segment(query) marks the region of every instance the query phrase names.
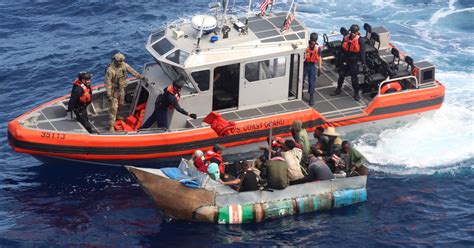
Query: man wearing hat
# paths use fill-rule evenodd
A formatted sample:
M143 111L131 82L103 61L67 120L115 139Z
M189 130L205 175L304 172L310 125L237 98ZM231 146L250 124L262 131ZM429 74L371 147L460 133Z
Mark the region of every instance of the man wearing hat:
M328 145L325 148L325 152L327 163L333 173L336 169L335 159L336 160L338 160L341 152L341 148L342 140L339 138L340 134L336 132L335 127L328 127L323 133L323 135L327 136L329 139Z
M124 103L125 92L125 88L127 84L127 77L129 73L135 77L140 79L144 79L144 77L125 62L124 63L125 57L122 53L119 52L114 55L113 59L113 63L110 64L106 70L105 81L106 90L108 99L111 101L111 106L109 114L109 131L113 132L119 106L119 104L121 107Z
M178 102L181 96L180 93L181 90L184 85L184 81L177 79L173 83L163 90L163 93L158 96L155 102L155 107L154 111L150 117L144 123L141 128L148 128L152 126L155 121L158 128L168 128L168 109L174 109L179 112L194 119L198 117L193 113L189 113L180 106Z

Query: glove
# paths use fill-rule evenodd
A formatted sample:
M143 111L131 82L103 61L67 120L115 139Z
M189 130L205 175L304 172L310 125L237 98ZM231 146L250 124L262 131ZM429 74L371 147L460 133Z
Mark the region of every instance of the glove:
M147 82L149 81L147 77L142 76L141 81L142 79L145 83L149 83Z
M194 119L198 118L196 117L198 116L194 113L190 113L192 114L189 114L189 118L190 117Z
M321 69L318 69L317 76L320 77L321 75Z

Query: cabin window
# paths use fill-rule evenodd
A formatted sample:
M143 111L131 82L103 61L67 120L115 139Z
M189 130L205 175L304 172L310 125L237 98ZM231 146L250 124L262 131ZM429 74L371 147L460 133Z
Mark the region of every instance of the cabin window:
M169 76L172 81L179 80L184 80L185 84L184 87L188 89L192 92L197 92L193 84L189 78L187 73L181 68L176 66L172 66L168 64L161 62L159 62L159 64L165 73Z
M179 49L175 51L167 56L166 59L167 59L177 64L179 64L183 65L186 60L189 56L189 53L185 52L186 51L180 50Z
M200 71L196 71L191 73L192 76L194 80L197 84L199 88L201 91L205 91L209 89L210 74L210 70L204 70Z
M235 108L238 106L239 94L240 72L240 64L232 64L219 67L216 67L213 72L213 110L218 110L222 109Z
M280 57L276 58L250 63L245 64L245 78L250 82L258 81L263 80L274 78L281 77L285 75L286 67L286 57Z
M160 55L162 55L170 51L174 48L174 46L168 39L164 38L162 39L153 45L152 46L155 51Z

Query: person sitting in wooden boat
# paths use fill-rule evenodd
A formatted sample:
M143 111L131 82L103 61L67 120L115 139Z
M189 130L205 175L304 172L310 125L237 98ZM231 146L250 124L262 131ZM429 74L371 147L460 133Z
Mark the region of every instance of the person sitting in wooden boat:
M328 144L329 144L329 140L328 136L324 135L323 134L325 130L323 127L319 126L314 130L313 136L318 144L319 142L322 147L323 148L319 148L324 151Z
M339 138L340 134L336 132L335 128L333 127L328 127L323 133L323 135L327 136L329 140L329 142L325 148L324 152L326 157L327 163L333 173L334 173L336 169L336 165L334 159L332 159L333 155L335 155L340 156L340 152L341 148L342 140Z
M220 174L219 167L217 163L210 163L207 167L207 172L209 175L213 180L220 181Z
M271 149L271 157L273 157L277 154L282 151L282 147L285 141L283 138L279 137L273 137L270 145L270 139L271 138L267 137L267 146L260 146L259 149L264 151L263 154L263 155L267 160L269 157L269 149Z
M73 83L72 91L68 105L67 112L72 112L75 114L77 121L83 125L86 130L90 133L96 133L96 131L92 129L92 127L89 121L87 110L88 105L92 102L92 97L91 80L92 74L88 72L80 72L77 79Z
M163 93L158 96L155 102L155 108L152 114L145 122L140 129L149 128L156 122L158 128L168 128L168 111L174 109L180 113L195 119L198 117L193 113L189 113L179 105L180 96L181 98L180 92L184 84L184 80L174 80L173 83L163 90Z
M265 162L264 167L263 165L261 177L266 180L267 184L266 185L267 188L275 189L279 190L287 188L289 186L288 171L288 164L284 158L280 156L276 156Z
M309 160L308 175L307 180L308 182L330 180L335 178L334 174L332 173L330 169L327 165L324 160L324 152L321 150L316 147L318 146L312 146L311 149L311 153L309 156Z
M301 120L295 120L292 124L290 128L290 130L294 140L299 144L301 144L303 148L302 149L304 158L306 158L310 151L310 146L309 139L308 135L306 131L303 127L302 122Z
M352 148L351 144L346 140L342 142L342 146L341 155L343 157L345 164L345 169L348 176L363 175L368 175L368 169L364 164L366 161L365 157L357 150L353 147Z
M282 156L288 164L288 178L290 182L290 185L298 184L303 183L305 182L304 178L305 178L300 165L302 157L303 154L302 149L298 148L293 140L286 140L283 147L284 152L280 152Z
M230 181L223 182L221 181L223 184L231 186L235 189L240 192L253 191L259 190L258 176L257 175L252 169L251 171L250 164L246 161L241 161L241 167L242 169L239 176L235 179Z
M200 150L196 150L193 155L192 160L193 158L193 163L197 170L201 171L202 172L207 173L207 165L205 164L205 160L204 153Z
M206 152L205 157L206 161L209 163L216 163L218 166L218 170L219 168L220 175L224 175L225 171L225 165L223 161L222 154L223 149L224 151L224 147L219 144L215 144L212 149Z

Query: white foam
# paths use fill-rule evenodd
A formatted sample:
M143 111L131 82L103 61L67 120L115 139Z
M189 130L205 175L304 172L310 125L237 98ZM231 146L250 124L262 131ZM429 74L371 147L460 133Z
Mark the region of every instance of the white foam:
M436 112L430 117L424 117L416 121L397 128L387 129L378 134L375 144L368 143L374 139L373 134L362 135L356 148L364 154L371 163L386 165L388 164L404 166L408 168L413 168L442 167L448 165L452 165L474 157L474 111L468 109L464 107L450 104L445 104L441 109Z
M471 12L474 11L474 8L456 9L455 4L458 1L456 0L450 0L447 8L442 8L436 11L431 17L429 21L431 24L435 24L441 19L453 14L464 12L469 11L467 12Z
M446 87L446 93L444 105L430 117L424 117L399 127L390 128L378 133L366 133L357 142L356 148L364 154L371 164L376 164L374 169L388 172L394 172L390 166L396 166L398 173L408 173L433 172L433 169L444 169L454 166L458 163L474 158L474 74L464 72L451 71L437 73L437 79L444 83ZM418 170L424 168L428 171Z

